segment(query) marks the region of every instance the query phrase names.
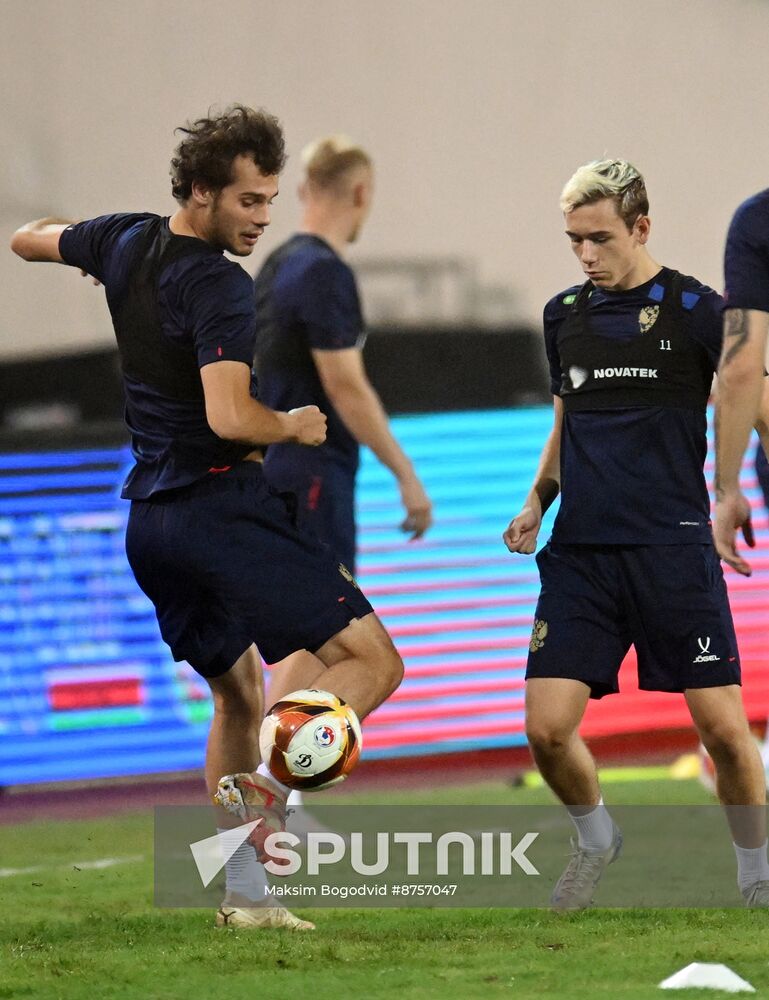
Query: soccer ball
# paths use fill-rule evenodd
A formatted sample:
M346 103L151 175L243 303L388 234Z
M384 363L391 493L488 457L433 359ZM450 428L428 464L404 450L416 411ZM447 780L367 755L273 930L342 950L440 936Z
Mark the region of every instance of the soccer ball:
M259 740L262 759L277 780L294 789L316 790L342 782L359 760L362 743L360 724L355 713L345 702L328 692L317 690L299 690L285 696L270 709L261 727Z

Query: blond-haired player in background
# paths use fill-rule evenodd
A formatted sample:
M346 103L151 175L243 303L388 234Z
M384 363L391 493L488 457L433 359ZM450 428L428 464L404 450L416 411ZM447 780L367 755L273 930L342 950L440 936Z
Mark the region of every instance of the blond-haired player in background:
M419 539L432 523L432 504L412 464L392 432L383 406L367 376L363 360L364 324L355 275L343 256L359 237L372 203L374 179L372 159L362 147L343 135L331 135L312 142L302 152L303 176L299 192L302 209L299 230L270 254L255 280L257 327L255 366L262 399L266 405L293 408L295 400L312 401L328 416L328 430L324 445L311 450L281 444L268 450L264 468L270 485L295 496L297 523L329 545L344 567L354 576L356 568L355 486L360 444L367 445L396 478L405 514L401 529ZM274 702L288 692L308 686L307 666L300 653L272 670L269 698Z

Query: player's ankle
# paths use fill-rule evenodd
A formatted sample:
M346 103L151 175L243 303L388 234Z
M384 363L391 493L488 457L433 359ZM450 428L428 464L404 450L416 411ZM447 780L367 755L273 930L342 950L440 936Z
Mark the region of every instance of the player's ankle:
M226 888L223 905L239 908L251 908L272 905L274 905L274 899L268 894L257 897L242 894Z
M278 780L264 763L261 763L258 767L255 773L260 776L267 779L272 785L274 785L284 799L286 799L292 790L289 786L287 786Z

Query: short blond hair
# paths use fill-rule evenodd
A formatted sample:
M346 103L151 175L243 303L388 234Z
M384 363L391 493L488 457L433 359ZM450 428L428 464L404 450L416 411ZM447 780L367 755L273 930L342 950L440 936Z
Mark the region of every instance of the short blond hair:
M638 170L627 161L614 159L594 160L580 167L569 180L563 189L560 199L560 207L564 213L605 198L611 198L615 201L618 213L630 230L639 215L648 215L649 205L644 179Z
M301 159L308 183L313 187L325 190L340 190L344 188L349 175L356 167L372 167L371 158L365 150L346 135L336 134L318 139L306 146L301 155Z

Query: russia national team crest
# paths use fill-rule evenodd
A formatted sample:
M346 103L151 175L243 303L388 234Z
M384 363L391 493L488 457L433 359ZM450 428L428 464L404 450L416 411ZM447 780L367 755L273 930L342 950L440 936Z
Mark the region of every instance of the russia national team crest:
M322 724L315 729L314 736L314 740L318 747L322 749L326 749L332 746L336 739L336 734L333 728L326 724Z
M640 310L639 315L639 329L641 334L648 332L655 324L659 315L660 308L659 305L647 305Z
M548 634L548 625L546 621L542 620L535 620L530 640L529 649L532 653L541 649Z

